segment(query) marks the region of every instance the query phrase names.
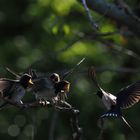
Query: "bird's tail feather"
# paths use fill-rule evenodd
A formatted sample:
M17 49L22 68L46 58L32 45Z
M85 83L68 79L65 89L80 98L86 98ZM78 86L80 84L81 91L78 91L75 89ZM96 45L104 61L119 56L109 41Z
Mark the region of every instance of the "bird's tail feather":
M114 108L108 111L102 115L101 114L100 118L113 117L121 117L122 115L120 108Z
M121 118L123 121L130 129L133 133L134 134L136 135L136 133L134 129L133 130L133 126L132 128L131 126L122 115L121 110L119 108L116 108L112 109L109 111L103 114L100 118L107 118L112 117Z
M122 115L121 118L125 124L129 127L132 132L136 135L136 133L134 129L133 130L133 126L132 128L131 126Z
M6 70L12 74L13 75L17 77L18 78L20 78L20 75L15 72L9 68L7 67L6 66Z

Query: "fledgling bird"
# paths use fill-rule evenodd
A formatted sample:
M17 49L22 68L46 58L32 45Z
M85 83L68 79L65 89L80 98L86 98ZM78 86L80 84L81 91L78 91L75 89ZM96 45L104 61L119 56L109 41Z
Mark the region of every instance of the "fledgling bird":
M36 99L40 101L44 104L45 102L46 101L54 99L54 98L58 100L65 100L69 91L70 87L70 82L64 79L69 76L85 59L86 58L82 58L73 68L68 71L60 78L59 74L55 73L54 73L48 77L41 77L36 74L36 72L30 69L29 73L33 76L32 77L34 84L30 89L29 91L33 92L34 96L35 94ZM8 68L7 69L9 72L17 77L20 76Z
M63 80L61 81L57 83L56 82L54 86L55 88L55 93L57 93L59 98L63 100L65 100L67 97L67 93L69 92L70 88L70 82L66 81L67 80Z
M50 77L48 77L38 76L38 75L35 70L29 69L29 71L28 71L31 76L32 74L32 79L34 84L30 89L29 87L28 91L32 92L35 96L37 100L39 100L42 104L46 104L48 100L49 101L53 99L53 98L58 97L62 99L65 99L66 95L69 91L70 83L67 81L62 79L61 81L59 74L55 73L51 74ZM21 76L12 70L8 68L5 69L12 74L17 77Z
M2 104L1 103L0 108L6 105L7 104L9 103L5 101L1 98L7 98L11 100L12 101L16 102L20 104L22 104L22 100L20 100L24 97L25 93L25 90L29 87L33 85L32 79L31 75L30 75L26 73L22 75L18 80L14 80L5 78L0 78L0 97L1 97L0 101Z
M35 77L33 81L34 83L33 88L32 86L31 92L33 92L36 97L36 99L41 101L42 99L42 101L46 100L50 100L56 97L58 97L61 101L61 99L64 100L67 98L67 93L69 92L70 86L70 82L64 79L67 77L71 74L72 74L75 69L86 59L84 58L82 58L74 67L65 73L64 74L61 78L60 78L59 74L55 73L52 74L48 77L41 77L40 79L34 71L30 71L31 74L32 72L33 77Z
M102 118L115 117L120 118L124 121L129 128L134 132L134 130L133 129L125 119L123 116L122 111L122 109L126 109L131 107L138 102L139 102L140 98L140 81L138 81L120 90L116 96L110 93L103 90L99 85L97 81L94 67L91 67L89 70L89 75L92 79L94 83L99 90L97 93L97 96L100 98L107 109L108 111L99 117Z
M54 73L49 76L51 77L43 77L39 78L39 76L37 79L37 77L33 80L34 84L31 89L31 91L35 96L37 100L43 101L47 101L51 100L55 97L59 97L64 99L63 97L69 92L69 88L70 84L68 81L64 80L60 80L60 76L56 73Z
M55 93L59 95L60 98L65 99L66 96L67 98L67 93L69 92L70 88L70 82L69 82L66 80L64 80L64 76L61 80L60 77L57 73L53 73L50 77L50 78L54 85L55 91Z

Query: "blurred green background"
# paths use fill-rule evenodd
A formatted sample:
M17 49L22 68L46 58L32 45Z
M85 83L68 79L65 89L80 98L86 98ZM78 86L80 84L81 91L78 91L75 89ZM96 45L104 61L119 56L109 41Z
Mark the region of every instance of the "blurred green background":
M139 58L140 50L140 42L139 38L126 36L119 34L114 34L109 36L101 37L102 41L93 35L94 32L89 21L86 13L82 5L75 0L1 0L0 3L0 77L14 78L5 69L6 66L17 72L21 72L26 70L31 67L42 73L55 72L62 74L73 67L80 60L84 57L87 58L67 80L71 82L71 89L67 101L80 111L79 119L81 127L83 128L83 140L97 140L100 132L100 129L97 124L98 118L102 113L106 111L98 98L95 94L97 90L88 76L87 71L90 66L94 65L97 70L97 76L100 84L105 90L115 93L121 88L140 79L139 71L140 57ZM56 112L53 108L35 108L27 110L21 110L14 107L8 107L0 110L0 139L9 140L36 140L40 139L55 140L71 140L71 131L68 114L60 112ZM139 136L136 138L130 130L121 120L117 119L107 121L103 135L103 140L135 140L140 138L139 129L140 131L140 116L139 103L132 108L124 111L124 114ZM123 26L118 26L116 22L108 19L103 16L91 11L93 16L99 23L100 31L101 33L110 32L114 32L122 30ZM137 1L127 1L134 9L137 5ZM26 101L30 100L32 94L27 94ZM115 46L110 44L116 44Z

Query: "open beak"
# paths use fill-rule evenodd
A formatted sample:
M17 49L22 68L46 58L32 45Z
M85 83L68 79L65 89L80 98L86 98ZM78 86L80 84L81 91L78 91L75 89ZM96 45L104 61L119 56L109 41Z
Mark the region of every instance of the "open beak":
M65 92L69 92L70 88L70 83L68 82L66 82L66 84L64 88Z
M29 81L30 86L31 85L33 85L34 84L31 78Z

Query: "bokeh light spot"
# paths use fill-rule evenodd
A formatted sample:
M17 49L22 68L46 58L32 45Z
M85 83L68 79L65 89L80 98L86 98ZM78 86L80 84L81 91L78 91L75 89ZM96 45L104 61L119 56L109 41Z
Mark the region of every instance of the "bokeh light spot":
M29 136L29 137L33 135L34 131L34 126L32 124L28 124L25 128L24 130L24 134L27 136Z
M18 136L20 132L20 127L19 129L18 125L12 124L14 125L10 125L8 129L8 133L9 135L14 137Z

